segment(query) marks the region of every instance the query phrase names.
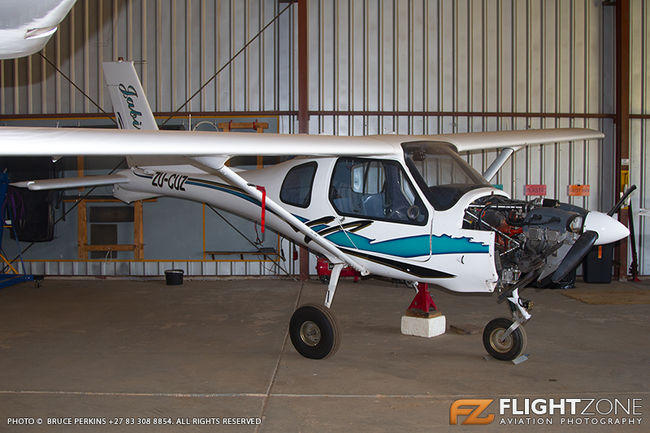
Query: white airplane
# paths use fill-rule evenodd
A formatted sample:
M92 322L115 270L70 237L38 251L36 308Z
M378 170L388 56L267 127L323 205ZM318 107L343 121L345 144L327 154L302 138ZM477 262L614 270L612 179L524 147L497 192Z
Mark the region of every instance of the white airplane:
M487 324L483 336L485 349L497 359L508 360L518 357L526 347L523 324L530 319L529 302L519 297L519 290L532 283L557 282L578 265L592 245L612 243L629 235L627 228L608 215L547 199L528 201L514 200L488 182L513 152L528 145L575 140L602 139L603 133L587 129L560 129L470 133L421 136L385 135L354 137L238 133L159 131L132 62L104 63L105 76L121 130L30 128L0 127L1 155L67 155L126 155L129 168L112 175L28 181L14 185L37 190L114 184L113 195L127 203L152 197L167 196L207 203L255 221L265 217L265 225L331 261L333 268L323 306L308 305L298 308L291 318L290 335L295 349L305 357L319 359L335 353L340 335L330 308L342 269L349 265L364 275L372 274L416 283L431 283L456 292L500 292L499 301L507 300L513 318L498 318ZM232 156L298 155L294 159L258 170L238 171L225 164ZM503 150L484 174L480 175L459 156L459 152L498 148Z
M62 21L76 2L76 0L1 0L0 5L0 59L9 59L27 56L31 55L43 49Z

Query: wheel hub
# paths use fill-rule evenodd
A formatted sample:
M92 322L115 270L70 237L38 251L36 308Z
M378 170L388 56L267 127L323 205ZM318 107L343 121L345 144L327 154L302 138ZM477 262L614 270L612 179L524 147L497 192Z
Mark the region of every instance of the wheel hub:
M513 339L512 334L508 335L505 339L501 338L506 331L506 329L496 329L491 332L490 338L490 343L492 348L496 351L503 353L508 352L512 348L513 344Z
M300 332L300 337L303 342L307 345L311 347L317 346L321 339L321 331L317 324L311 321L306 321L301 325Z

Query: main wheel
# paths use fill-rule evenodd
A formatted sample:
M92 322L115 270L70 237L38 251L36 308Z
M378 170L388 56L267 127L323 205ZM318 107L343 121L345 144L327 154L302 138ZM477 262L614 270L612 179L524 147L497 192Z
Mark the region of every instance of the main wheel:
M512 320L505 318L497 318L489 322L486 326L483 333L483 344L488 353L495 358L501 360L512 360L520 356L526 347L527 339L525 331L522 325L518 326L508 337L501 341L502 337L507 330L513 324Z
M313 359L322 359L334 354L338 348L340 340L340 335L337 324L331 312L325 307L318 305L309 304L301 307L296 310L292 316L290 323L289 331L292 343L295 348L302 356Z

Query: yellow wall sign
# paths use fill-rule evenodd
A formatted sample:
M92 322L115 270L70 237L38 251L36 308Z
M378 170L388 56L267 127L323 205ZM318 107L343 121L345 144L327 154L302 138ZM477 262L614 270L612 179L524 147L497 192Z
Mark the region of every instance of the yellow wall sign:
M621 191L624 191L626 187L626 186L630 184L629 179L629 170L627 169L622 169L621 172Z

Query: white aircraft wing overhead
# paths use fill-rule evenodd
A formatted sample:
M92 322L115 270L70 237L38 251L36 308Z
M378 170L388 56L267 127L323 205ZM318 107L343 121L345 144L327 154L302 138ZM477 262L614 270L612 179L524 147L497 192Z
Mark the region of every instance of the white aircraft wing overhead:
M521 147L531 145L580 140L602 139L605 135L601 132L596 130L583 128L560 128L558 129L538 129L486 132L479 132L437 135L435 139L453 144L459 152L501 148L512 148L517 150Z
M257 155L272 156L280 155L349 156L392 155L402 151L397 146L372 137L349 137L314 135L211 132L115 130L98 129L52 128L0 127L1 156L29 156L120 155L171 155L194 156L253 156Z
M99 129L10 127L0 127L0 139L3 144L0 154L6 156L43 155L47 156L94 155L171 155L194 156L253 156L257 155L364 156L401 154L400 143L417 140L444 141L454 145L459 152L501 148L519 148L529 145L578 140L602 139L605 135L597 130L576 128L523 130L432 135L339 136L290 134L270 134L211 132L115 130Z
M73 6L76 0L1 0L0 5L0 59L11 59L31 55L41 50L56 31L59 24L65 17Z

